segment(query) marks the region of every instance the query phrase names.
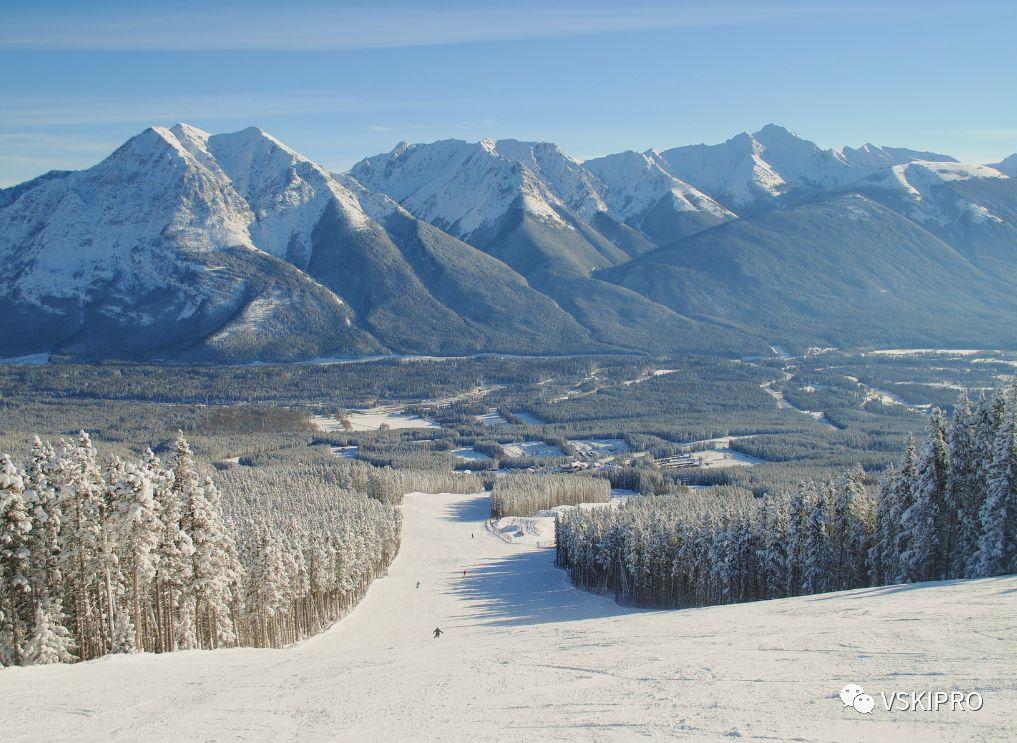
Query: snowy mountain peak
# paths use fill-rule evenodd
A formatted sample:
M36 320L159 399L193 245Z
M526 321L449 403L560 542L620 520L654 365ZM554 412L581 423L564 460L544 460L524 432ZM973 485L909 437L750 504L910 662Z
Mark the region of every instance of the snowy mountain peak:
M631 150L590 160L583 164L607 186L604 197L613 212L623 221L629 222L643 216L660 203L665 196L669 197L672 207L679 212L704 212L720 219L733 218L733 214L714 200L691 185L677 178L668 171L667 164L657 152L640 153Z
M916 160L939 162L957 162L955 158L942 154L905 148L877 146L871 143L867 143L856 149L848 147L842 148L841 153L846 162L855 169L863 169L900 164Z
M352 168L348 174L370 189L382 192L399 202L414 215L432 223L458 237L466 237L496 224L516 205L535 218L564 226L557 209L561 201L540 177L524 163L503 155L494 140L485 139L476 143L454 140L399 146L389 153L366 158Z

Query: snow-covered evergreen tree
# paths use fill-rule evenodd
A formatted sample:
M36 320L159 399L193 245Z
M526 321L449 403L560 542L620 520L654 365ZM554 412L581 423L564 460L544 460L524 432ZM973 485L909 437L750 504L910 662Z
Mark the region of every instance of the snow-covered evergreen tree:
M101 618L101 598L97 558L101 536L100 511L105 484L89 434L81 431L76 445L64 442L61 449L63 476L57 495L58 504L64 519L60 533L60 548L59 564L65 587L64 610L71 614L78 652L83 660L93 658L105 652L105 624Z
M28 536L32 527L23 495L24 489L24 477L8 455L4 454L0 456L0 593L4 614L4 624L10 631L9 650L11 661L16 665L22 665L26 630L30 621L25 612L31 606L31 576L29 556Z
M131 616L135 634L134 639L135 649L138 653L144 650L143 635L143 605L147 604L149 587L156 574L159 540L159 527L152 483L148 478L146 470L128 462L117 486L116 513L112 515L115 523L113 535L116 539L122 569L127 578L131 605Z
M970 401L966 394L962 394L954 409L948 434L950 470L948 488L948 515L945 538L944 552L947 563L946 577L964 577L967 573L967 564L971 555L977 548L979 533L979 513L984 494L979 487L979 471L980 467L976 417Z
M899 524L894 521L895 502L898 492L896 485L898 477L896 467L891 464L884 473L880 481L878 496L874 508L874 520L873 541L868 554L868 576L871 585L880 585L896 580L896 567L895 552L896 534Z
M928 435L917 464L916 477L912 489L912 503L903 516L903 522L910 535L910 543L902 556L902 570L904 579L908 581L921 581L944 577L947 569L947 563L944 553L945 531L945 516L952 511L948 498L950 468L945 421L941 411L935 408L931 416Z
M806 502L807 514L805 528L805 535L802 576L802 592L806 594L821 592L827 590L829 584L831 560L829 542L829 486L821 485L815 489L811 502Z
M58 599L50 597L36 604L32 633L26 646L26 657L29 663L36 664L70 663L77 660L74 639L66 625L66 619L63 614L62 605Z
M978 547L977 576L992 576L1007 573L1017 568L1017 535L1013 529L1017 514L1017 444L1015 440L1015 430L1014 417L1008 414L998 427L993 448L993 455L988 475L987 493L980 512L980 537Z

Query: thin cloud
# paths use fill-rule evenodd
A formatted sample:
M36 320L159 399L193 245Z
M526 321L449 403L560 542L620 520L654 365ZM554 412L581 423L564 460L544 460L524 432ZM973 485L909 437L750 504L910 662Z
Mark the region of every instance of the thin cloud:
M651 3L592 6L570 3L484 7L427 7L413 6L364 9L326 7L248 6L225 10L218 8L166 8L153 12L98 13L94 10L64 10L58 15L37 10L9 13L0 31L0 49L141 50L341 50L440 45L574 36L654 29L785 24L854 17L865 10L857 5L839 8L813 3L755 3L741 2L669 4Z
M399 107L406 102L385 105L352 99L343 99L312 92L311 93L229 94L155 98L147 100L134 97L84 98L76 100L5 99L4 125L9 126L51 126L143 123L200 120L249 120L273 117L331 113L345 113Z

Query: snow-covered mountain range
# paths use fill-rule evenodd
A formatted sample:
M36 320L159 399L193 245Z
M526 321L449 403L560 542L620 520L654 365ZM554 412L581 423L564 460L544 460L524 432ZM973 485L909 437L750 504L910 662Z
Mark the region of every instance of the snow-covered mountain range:
M0 289L0 356L47 352L74 358L167 358L221 360L278 360L391 351L443 353L632 350L668 353L684 350L744 351L777 339L789 345L844 340L846 333L796 318L810 303L810 286L825 286L820 304L836 309L838 319L862 322L851 342L979 337L999 343L1008 333L994 324L1017 316L1017 154L993 165L961 163L948 155L873 145L827 151L775 124L716 144L624 152L581 162L552 143L509 140L401 145L358 162L347 174L331 173L258 128L214 135L182 124L147 129L88 171L55 172L0 192L0 252L8 279ZM769 239L798 251L773 253L766 267L745 264L760 219ZM850 275L830 286L817 259L833 244L856 253L839 262ZM783 277L765 295L771 316L760 319L744 301L772 271ZM941 310L951 320L925 328L925 315L908 317L910 305ZM868 275L876 258L895 266L893 283ZM895 316L883 322L874 314L884 296L894 296ZM876 219L884 232L864 231Z

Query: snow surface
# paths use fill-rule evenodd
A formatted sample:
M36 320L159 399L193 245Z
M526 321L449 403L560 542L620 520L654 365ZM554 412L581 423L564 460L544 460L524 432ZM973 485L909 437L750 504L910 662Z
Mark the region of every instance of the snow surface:
M284 651L246 649L108 658L77 665L0 670L0 705L5 741L350 741L697 740L920 741L1016 739L1017 577L898 586L684 611L640 611L570 587L553 563L553 550L503 541L483 529L489 501L484 495L407 495L402 548L387 577L375 581L359 608L324 634ZM885 712L879 691L978 690L986 702L979 712ZM837 693L846 683L857 683L877 698L877 708L866 716L842 705ZM436 625L447 633L437 641L430 636Z
M324 432L359 431L379 430L382 425L387 425L389 429L410 428L435 428L440 427L431 420L405 412L404 410L387 407L379 407L366 410L354 410L347 413L347 417L351 425L351 429L345 429L340 420L335 417L317 415L312 417L311 423Z
M493 458L479 451L477 451L472 447L461 447L463 448L454 449L451 453L455 456L464 460L471 461L489 461Z
M491 426L504 425L509 422L499 414L497 408L491 408L486 413L476 416L475 415L476 420L484 426Z
M532 425L536 426L545 425L545 421L536 416L524 411L513 411L513 415L519 419L525 425Z
M501 445L507 455L514 458L525 457L561 457L565 454L556 447L541 441L524 441Z

